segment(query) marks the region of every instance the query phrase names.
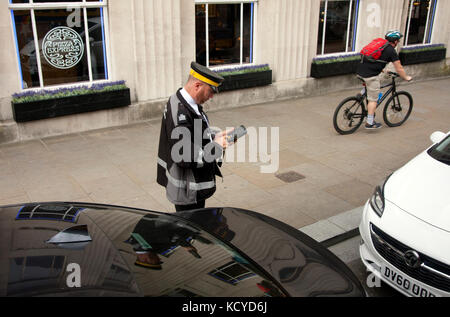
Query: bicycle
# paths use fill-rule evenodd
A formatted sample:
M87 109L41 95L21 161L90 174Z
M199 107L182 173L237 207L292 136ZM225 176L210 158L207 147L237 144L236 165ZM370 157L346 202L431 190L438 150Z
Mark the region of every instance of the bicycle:
M345 98L336 108L333 118L333 124L335 129L338 133L343 135L353 133L359 128L363 121L363 119L367 117L367 92L364 81L360 79L363 83L363 90L358 95ZM385 123L390 127L396 127L401 125L407 120L411 113L413 106L413 99L410 93L403 91L397 91L396 83L395 79L400 76L394 72L387 72L391 76L392 82L384 85L381 88L391 87L384 94L380 95L377 104L377 108L381 105L386 98L391 95L385 105L383 112L383 118Z

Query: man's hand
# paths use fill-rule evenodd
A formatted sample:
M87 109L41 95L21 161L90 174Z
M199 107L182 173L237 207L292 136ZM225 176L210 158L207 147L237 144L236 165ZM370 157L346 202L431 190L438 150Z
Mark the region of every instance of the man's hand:
M162 263L160 259L156 254L152 253L149 252L149 253L136 254L137 258L137 260L144 263L156 265L158 264L162 264Z
M233 128L232 128L228 130L224 130L217 133L213 141L215 142L224 148L224 149L228 147L228 145L234 144L232 143L234 142L229 143L228 140L228 134L232 132L235 129Z
M411 76L407 76L406 75L405 80L409 82L410 80L411 82L412 78Z

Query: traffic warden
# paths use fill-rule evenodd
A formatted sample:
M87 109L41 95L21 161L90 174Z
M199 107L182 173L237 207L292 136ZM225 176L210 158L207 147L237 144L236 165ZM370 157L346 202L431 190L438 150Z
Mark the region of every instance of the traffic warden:
M157 176L157 183L166 188L166 195L169 201L175 205L176 211L204 208L206 199L212 196L216 189L216 176L222 177L218 161L222 158L223 150L229 145L226 134L232 131L213 131L210 127L210 122L201 105L211 99L218 90L219 85L223 82L224 78L202 65L192 61L188 82L173 95L169 99L162 118L158 153Z

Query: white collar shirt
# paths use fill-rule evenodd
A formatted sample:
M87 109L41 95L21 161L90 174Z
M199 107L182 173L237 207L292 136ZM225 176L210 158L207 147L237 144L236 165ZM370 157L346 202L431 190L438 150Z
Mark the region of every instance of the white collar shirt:
M198 106L195 101L190 95L183 87L180 92L182 96L195 112L200 116L201 116Z
M183 88L180 91L180 93L185 100L189 105L196 113L197 114L204 119L207 124L209 130L209 122L206 116L200 113L197 103L195 101L187 91ZM213 141L210 133L208 133L211 141Z

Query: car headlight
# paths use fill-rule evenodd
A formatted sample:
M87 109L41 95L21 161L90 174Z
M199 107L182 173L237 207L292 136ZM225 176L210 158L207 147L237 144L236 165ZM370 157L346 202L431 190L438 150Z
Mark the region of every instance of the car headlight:
M392 172L385 180L381 186L377 186L374 193L370 199L370 204L375 213L380 217L383 215L385 206L385 200L384 191L386 183L393 173Z
M370 204L375 213L380 217L383 216L385 203L384 196L382 189L379 185L375 189L375 191L370 200Z

